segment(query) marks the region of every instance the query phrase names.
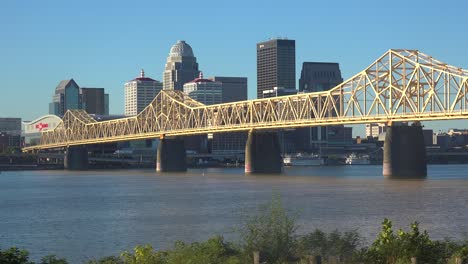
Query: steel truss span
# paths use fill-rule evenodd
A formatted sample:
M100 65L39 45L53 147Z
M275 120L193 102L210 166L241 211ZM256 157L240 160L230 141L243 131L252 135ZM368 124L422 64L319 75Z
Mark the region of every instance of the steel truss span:
M193 100L182 92L163 90L155 98L141 113L133 117L98 122L82 110L68 110L58 127L51 131L43 132L40 145L25 148L25 151L77 145L102 143L169 136L201 134L256 129L275 129L279 128L378 122L440 120L468 118L467 104L468 78L468 71L441 62L416 50L397 49L388 51L367 68L329 91L237 102L207 106Z

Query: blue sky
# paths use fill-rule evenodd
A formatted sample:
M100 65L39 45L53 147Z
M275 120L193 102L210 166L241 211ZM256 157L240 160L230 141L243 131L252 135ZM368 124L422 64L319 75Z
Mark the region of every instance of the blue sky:
M147 76L160 80L170 47L179 39L186 40L192 47L204 75L246 76L249 80L249 97L254 98L256 87L256 43L275 37L286 37L296 40L296 71L299 78L302 61L324 61L339 62L344 79L359 72L390 48L417 49L449 64L468 69L468 2L460 0L392 1L248 1L244 0L230 1L87 1L39 1L3 0L0 7L0 116L12 116L30 120L47 113L50 100L56 86L63 79L74 78L81 87L104 87L110 95L110 113L122 115L124 108L123 83L138 75L140 69L144 67ZM426 124L436 130L452 127L468 127L466 121L445 121ZM355 134L362 134L362 126L357 129Z

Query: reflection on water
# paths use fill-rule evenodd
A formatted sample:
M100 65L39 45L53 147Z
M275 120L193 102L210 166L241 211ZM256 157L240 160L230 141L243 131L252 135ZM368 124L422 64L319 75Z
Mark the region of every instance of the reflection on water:
M259 204L270 200L273 191L279 192L287 208L300 213L300 232L307 232L319 227L326 230L339 229L357 229L370 240L374 238L384 217L394 220L396 227L407 227L410 222L417 220L435 238L452 237L461 238L464 232L468 234L468 166L463 165L429 166L427 180L406 180L386 179L381 176L382 166L353 166L286 168L282 175L244 175L243 169L219 169L191 170L187 173L169 174L158 174L151 170L95 171L77 172L55 171L5 172L0 175L0 248L15 246L28 249L34 258L48 254L56 254L66 257L73 262L84 261L90 258L114 254L138 244L150 243L157 248L168 248L177 240L192 241L205 239L214 234L222 234L231 239L237 238L231 231L233 226L239 223L241 209L252 210Z

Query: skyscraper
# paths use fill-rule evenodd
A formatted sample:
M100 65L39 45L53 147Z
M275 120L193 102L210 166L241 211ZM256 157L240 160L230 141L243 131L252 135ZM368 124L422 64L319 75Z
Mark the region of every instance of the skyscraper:
M257 44L257 98L263 98L263 90L269 90L275 87L282 87L288 89L296 89L295 64L295 40L281 39L275 39Z
M231 102L247 100L247 90L248 92L247 83L247 77L229 77L214 76L212 77L206 78L215 82L219 82L222 83L222 103L226 103Z
M166 63L165 70L163 74L163 88L166 90L177 90L182 91L184 84L195 79L199 75L198 64L192 50L191 46L184 41L179 39L176 44L172 46Z
M326 91L334 87L343 82L340 69L338 63L318 62L304 62L302 67L301 74L299 81L299 92L317 92ZM351 138L352 128L348 128L341 125L335 126L322 126L300 129L301 138L305 139L301 143L301 148L315 150L319 149L323 145L343 145L349 143Z
M132 116L136 115L144 109L148 105L149 105L156 96L162 89L162 83L158 81L151 78L145 77L144 69L142 69L139 77L136 78L125 83L125 116Z
M330 89L334 87L343 82L340 69L338 63L314 62L304 62L302 68L301 72L301 76L299 80L299 92L314 92L325 91Z
M82 103L82 107L87 113L91 114L104 115L108 115L109 111L109 107L108 102L108 94L105 94L104 88L88 88L84 87L80 89Z
M60 116L62 116L70 109L84 109L88 114L108 115L109 111L108 94L105 94L104 88L80 88L76 82L73 79L61 81L55 90L55 93L52 98L52 102L49 105L49 114Z
M82 108L81 104L81 100L79 87L76 82L72 79L68 80L64 80L59 83L55 90L55 93L52 98L52 102L49 105L49 113L60 116L64 115L68 109L80 109Z

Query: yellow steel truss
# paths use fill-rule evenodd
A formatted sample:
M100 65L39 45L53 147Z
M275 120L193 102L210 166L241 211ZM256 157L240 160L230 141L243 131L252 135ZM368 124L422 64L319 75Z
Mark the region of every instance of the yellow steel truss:
M137 116L98 122L81 110L68 110L58 127L51 131L43 132L40 145L25 148L25 151L39 149L150 138L154 138L164 135L168 136L237 131L256 129L274 129L278 128L377 122L440 120L467 118L468 71L448 65L418 51L401 49L388 51L367 68L339 85L328 91L229 103L214 105L204 105L190 98L182 92L165 90L160 92L152 102Z

